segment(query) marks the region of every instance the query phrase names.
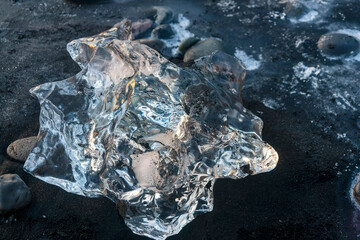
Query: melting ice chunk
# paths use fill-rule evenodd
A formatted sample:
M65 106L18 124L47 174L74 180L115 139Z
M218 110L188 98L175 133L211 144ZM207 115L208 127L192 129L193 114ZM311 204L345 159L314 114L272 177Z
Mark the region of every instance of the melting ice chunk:
M126 223L134 233L157 239L163 239L178 232L198 214L211 211L213 207L213 184L217 178L239 178L272 170L277 164L278 156L274 149L261 139L262 121L241 105L241 92L246 71L238 59L222 52L217 52L196 61L194 69L181 69L147 46L131 41L131 23L127 19L107 31L91 37L78 39L69 43L67 48L71 56L83 69L73 77L61 81L45 83L30 90L39 100L41 106L39 139L24 166L25 170L48 183L56 185L70 192L90 197L105 196L118 203Z

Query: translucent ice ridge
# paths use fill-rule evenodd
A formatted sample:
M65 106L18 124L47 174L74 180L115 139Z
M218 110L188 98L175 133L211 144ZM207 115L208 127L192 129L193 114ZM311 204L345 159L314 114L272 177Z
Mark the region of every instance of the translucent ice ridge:
M217 178L239 179L254 174L271 171L276 165L278 160L277 151L261 140L262 120L242 106L241 92L246 70L239 60L220 51L197 60L191 69L182 69L167 60L154 50L144 45L131 41L131 21L124 20L109 30L93 37L77 39L67 44L67 50L83 70L70 79L42 84L30 90L38 98L41 106L39 139L24 165L25 170L38 178L62 188L66 191L89 197L105 196L117 203L118 209L124 218L127 225L134 233L156 239L163 239L178 232L199 214L211 211L213 207L213 186Z

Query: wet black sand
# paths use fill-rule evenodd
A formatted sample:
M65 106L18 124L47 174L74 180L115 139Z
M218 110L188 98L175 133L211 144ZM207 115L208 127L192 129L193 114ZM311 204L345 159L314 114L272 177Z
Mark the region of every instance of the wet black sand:
M360 132L351 121L353 114L348 113L335 117L329 117L308 102L301 107L290 97L284 100L285 109L273 110L263 105L258 96L277 97L285 92L277 90L278 84L286 75L292 75L292 65L299 61L310 61L293 48L296 35L305 33L310 39L304 50L313 53L312 60L322 59L317 52L316 41L326 30L315 26L291 26L288 21L275 20L277 25L269 24L267 17L244 25L233 18L226 18L216 5L216 1L170 1L128 1L124 3L80 4L57 0L41 1L0 1L0 107L0 174L17 173L29 185L32 195L32 202L28 207L15 213L0 217L0 239L145 239L134 234L126 227L111 201L106 199L90 199L71 194L36 179L23 171L21 163L12 161L6 154L6 147L16 139L37 134L39 109L38 102L27 93L30 88L42 83L64 79L73 75L79 70L66 51L65 46L70 40L95 34L107 29L124 17L138 19L138 9L153 5L164 5L172 7L175 12L181 12L193 22L189 30L201 37L218 37L223 39L231 52L238 46L244 50L259 49L266 61L258 71L248 72L244 93L244 105L264 120L263 138L277 150L280 158L277 168L271 172L235 181L226 179L218 180L214 188L215 204L213 212L199 216L178 234L168 239L357 239L353 226L353 208L347 198L352 173L343 171L351 163L357 164L359 154L355 144ZM238 18L249 18L256 15L264 16L271 10L282 12L281 4L261 4L253 8L245 8L247 1L237 1L244 10ZM358 1L353 1L352 5L338 7L347 17L348 21L355 22L360 20L357 13L360 8ZM353 133L351 142L336 139L337 131ZM332 126L328 132L323 132L324 126ZM335 16L332 21L339 21ZM315 118L316 124L311 123Z

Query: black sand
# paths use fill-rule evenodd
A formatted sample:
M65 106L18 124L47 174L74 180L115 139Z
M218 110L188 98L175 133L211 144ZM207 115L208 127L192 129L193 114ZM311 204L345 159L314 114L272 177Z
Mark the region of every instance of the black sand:
M16 173L29 185L32 195L32 202L28 207L15 213L0 217L0 239L146 239L132 234L116 211L114 203L107 199L91 199L68 193L54 186L45 183L22 171L22 163L11 160L6 153L7 146L14 140L38 134L39 103L27 92L30 88L42 83L65 79L80 71L66 51L66 43L76 38L93 35L109 28L124 17L134 20L138 19L137 9L153 5L164 5L172 7L175 13L181 12L193 22L189 30L201 37L218 37L223 39L231 52L238 46L249 51L249 45L262 50L267 63L258 71L249 72L247 77L243 97L245 106L264 120L263 138L277 150L280 158L277 168L271 172L235 181L226 179L218 180L214 188L215 204L213 212L199 216L178 234L168 239L357 239L353 224L353 208L348 198L351 173L343 170L360 159L356 144L359 131L351 121L355 116L351 114L334 117L328 117L307 103L300 108L291 97L285 100L286 109L274 110L264 106L257 96L277 97L281 93L277 89L277 82L286 75L292 75L292 65L298 61L305 61L302 54L293 50L295 36L299 33L309 35L309 46L314 58L323 59L317 52L316 41L326 30L312 26L295 27L287 21L279 21L276 27L266 21L247 24L243 24L233 18L226 18L216 6L216 1L177 1L173 0L155 1L125 1L121 3L108 2L78 5L70 2L57 0L41 1L34 0L13 2L9 0L2 0L0 4L0 173ZM276 3L247 9L247 1L237 1L244 10L239 18L246 18L258 14L263 17L271 10L282 11L282 6ZM353 1L350 5L337 7L339 11L346 15L349 22L359 22L359 1ZM336 138L337 131L351 133L351 141L343 141ZM332 126L328 132L323 132L324 126ZM314 119L318 120L316 124L311 123ZM332 21L341 21L334 17Z

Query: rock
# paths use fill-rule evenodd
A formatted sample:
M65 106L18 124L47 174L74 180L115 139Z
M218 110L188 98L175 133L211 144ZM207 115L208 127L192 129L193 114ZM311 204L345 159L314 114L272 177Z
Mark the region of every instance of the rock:
M174 57L172 53L172 49L166 47L162 50L161 51L161 55L167 59L173 59ZM182 61L182 58L181 59Z
M200 41L200 39L195 37L190 37L186 39L181 42L178 48L179 51L183 53L185 53L188 49L199 41Z
M354 188L353 193L356 200L360 205L360 182L358 182Z
M19 139L10 144L7 149L7 154L12 158L21 161L25 161L32 150L37 140L37 137L35 136L31 136L33 137L30 137Z
M284 11L284 12L288 17L293 18L299 18L307 13L309 10L306 6L298 1L289 1L286 5Z
M161 52L165 46L165 43L162 41L158 39L140 39L133 42L136 42L147 45L148 46L159 52Z
M144 19L146 20L140 20L132 23L132 30L133 38L136 39L142 36L148 32L152 27L153 23L153 21L149 19Z
M173 18L173 13L171 9L166 7L154 7L154 8L156 11L156 16L155 23L159 25L162 24L169 23Z
M327 33L329 34L322 35L318 41L317 45L318 45L319 50L323 53L330 56L347 56L352 55L358 52L359 50L359 43L357 39L349 35L340 33Z
M152 19L154 19L156 24L159 25L169 23L173 18L173 13L171 9L167 7L157 6L148 10L146 16Z
M166 24L163 24L158 26L152 31L152 35L157 38L162 39L167 39L171 38L174 34L174 33L170 25Z
M31 197L30 190L20 177L16 174L6 174L1 176L0 177L0 212L1 214L20 209L28 205L31 201Z
M203 56L209 55L216 51L217 50L224 50L224 46L222 42L222 41L215 39L207 39L198 42L186 51L185 55L184 56L184 62L188 62L194 60Z

